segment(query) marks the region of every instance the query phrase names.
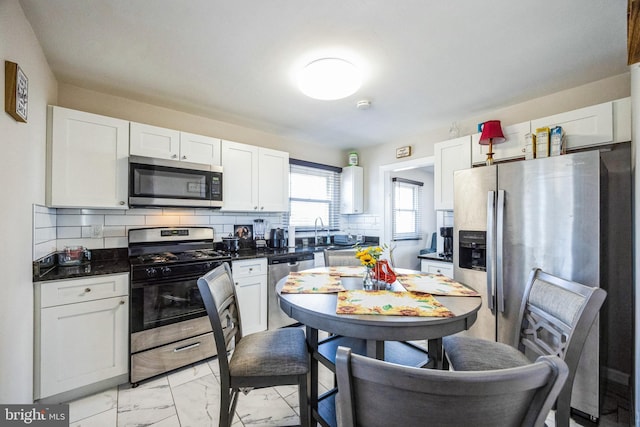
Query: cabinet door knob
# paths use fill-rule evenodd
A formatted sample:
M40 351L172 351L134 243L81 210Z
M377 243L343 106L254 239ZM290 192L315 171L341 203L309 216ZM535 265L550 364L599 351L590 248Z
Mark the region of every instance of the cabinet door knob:
M121 205L125 205L125 202L124 201L120 201L119 204Z
M174 159L178 157L176 154L174 154L170 157Z
M121 300L120 303L120 305L124 305L126 302L123 300Z
M182 158L183 160L187 159L187 157L183 155Z
M259 208L256 206L254 206L254 210L257 210Z
M87 293L91 292L91 288L86 288L85 291L85 293Z
M264 210L264 206L261 206L260 209L263 210Z

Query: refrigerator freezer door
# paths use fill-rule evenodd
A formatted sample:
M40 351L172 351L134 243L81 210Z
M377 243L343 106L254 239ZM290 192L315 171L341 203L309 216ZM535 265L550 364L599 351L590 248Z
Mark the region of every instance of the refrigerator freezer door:
M453 260L455 280L459 281L473 288L481 294L482 300L482 306L478 313L477 321L470 329L460 334L492 340L496 340L496 326L495 317L489 303L495 290L487 293L487 272L460 267L459 230L490 232L487 228L488 218L487 214L488 208L487 203L489 191L495 192L497 185L497 165L456 171L454 176L454 252ZM489 255L487 255L487 269L491 269ZM487 241L487 252L490 252L489 243Z
M522 162L509 163L498 166L498 188L504 191L504 210L502 271L498 271L504 284L504 310L498 314L498 341L513 345L517 339L517 320L527 278L532 268L537 267L549 273L592 286L599 286L599 259L600 235L599 202L600 182L599 153L594 151Z
M568 155L500 165L498 169L498 189L504 190L503 263L501 274L504 285L504 311L496 313L498 341L513 345L518 340L519 326L517 322L525 284L530 271L534 266L552 274L591 286L600 286L600 159L597 150ZM599 416L599 322L597 319L585 344L574 382L571 406L586 414Z

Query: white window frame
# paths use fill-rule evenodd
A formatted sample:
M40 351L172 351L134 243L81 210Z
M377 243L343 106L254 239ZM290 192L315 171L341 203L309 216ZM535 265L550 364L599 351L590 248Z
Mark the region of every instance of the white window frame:
M421 202L422 194L422 189L424 183L395 176L392 180L392 230L391 237L393 241L410 240L417 240L421 239L422 214ZM413 191L412 202L412 206L399 206L398 195L399 190L409 190ZM410 231L399 231L397 227L401 221L403 227L408 226L406 219L407 216L413 216L413 225ZM402 221L398 220L401 215L406 218Z
M284 224L295 225L297 231L313 231L316 218L320 216L324 227L330 230L340 230L340 174L343 170L338 167L294 159L290 159L290 171L289 178L290 182L289 211L284 215L283 220ZM295 179L295 175L300 173L305 174L309 174L327 178L327 197L322 198L302 197L297 197L292 190L292 180ZM302 202L328 204L327 215L318 215L310 216L306 218L291 218L292 205L298 202Z

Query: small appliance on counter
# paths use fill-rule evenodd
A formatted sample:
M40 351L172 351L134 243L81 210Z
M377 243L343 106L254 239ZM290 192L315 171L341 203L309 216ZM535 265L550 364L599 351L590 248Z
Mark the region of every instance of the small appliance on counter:
M223 237L222 240L225 252L238 252L239 248L239 237L235 237L230 232L227 237Z
M354 245L358 243L363 243L363 237L360 235L356 236L349 234L337 234L333 236L335 246L336 245L343 246L350 246Z
M453 260L453 227L440 227L440 236L444 238L443 245L443 253L438 254L447 260Z
M84 263L90 261L91 257L91 254L89 250L81 246L66 246L63 250L57 253L57 262L59 266L76 266Z
M263 219L255 219L253 222L254 239L255 247L258 249L265 248L267 245L265 237L265 223Z
M271 229L269 243L271 248L278 249L286 248L285 230L280 228L274 228L276 229Z

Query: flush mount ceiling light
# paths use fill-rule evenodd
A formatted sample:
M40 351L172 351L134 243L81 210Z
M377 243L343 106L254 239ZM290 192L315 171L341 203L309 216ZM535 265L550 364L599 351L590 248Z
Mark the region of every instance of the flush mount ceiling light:
M304 67L301 71L298 78L299 89L306 95L312 98L322 100L335 100L344 98L356 92L360 87L362 83L362 78L360 70L351 63L345 60L338 58L322 58L311 62Z

